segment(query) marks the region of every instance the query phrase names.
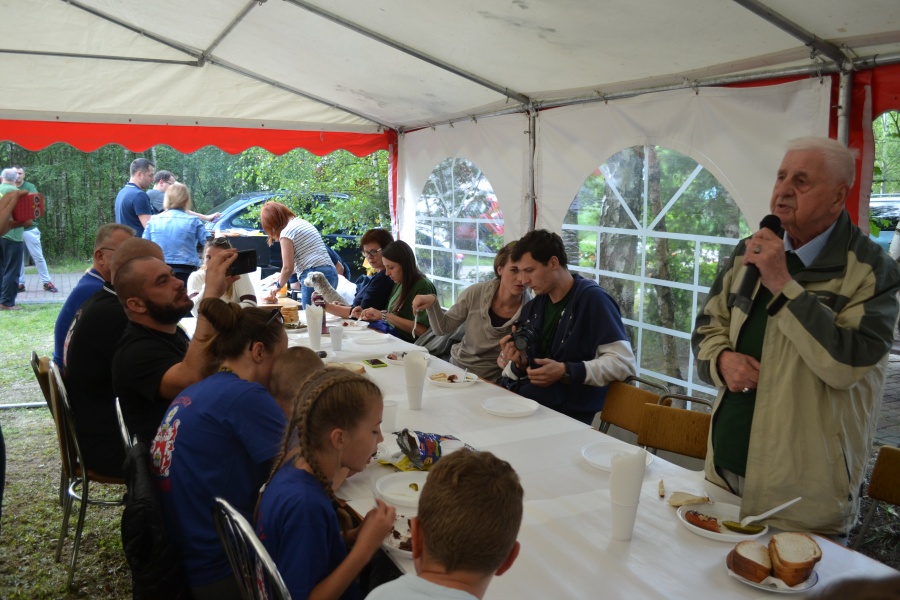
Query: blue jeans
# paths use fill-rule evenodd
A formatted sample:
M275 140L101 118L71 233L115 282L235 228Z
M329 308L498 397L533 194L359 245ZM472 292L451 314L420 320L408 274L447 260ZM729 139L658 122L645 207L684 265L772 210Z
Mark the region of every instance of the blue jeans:
M14 306L18 290L18 280L24 253L24 243L12 241L5 238L0 238L0 273L2 273L2 280L0 280L0 304L7 306Z
M305 308L310 302L311 295L315 288L305 286L303 283L309 273L318 271L322 273L330 284L336 289L338 284L338 275L334 265L323 265L309 268L305 270L298 275L298 279L301 286L302 296L302 304L301 308Z

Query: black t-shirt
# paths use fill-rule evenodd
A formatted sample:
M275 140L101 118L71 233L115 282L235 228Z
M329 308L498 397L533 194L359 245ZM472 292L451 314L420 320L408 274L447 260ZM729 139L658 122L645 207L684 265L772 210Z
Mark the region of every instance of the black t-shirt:
M188 336L179 328L174 335L152 330L134 323L129 323L118 345L113 360L113 388L120 400L123 416L131 434L148 444L154 438L171 400L160 397L158 393L161 380L169 368L183 360L189 344Z

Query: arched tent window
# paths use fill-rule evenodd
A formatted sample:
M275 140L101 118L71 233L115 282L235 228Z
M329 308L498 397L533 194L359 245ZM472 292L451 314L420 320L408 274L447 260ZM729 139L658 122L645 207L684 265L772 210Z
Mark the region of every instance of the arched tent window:
M496 251L502 246L504 229L502 213L492 187L483 172L473 163L463 158L446 158L432 171L418 201L416 217L415 250L418 266L436 286L439 303L446 308L452 305L461 291L469 285L493 277L493 261Z
M752 232L725 187L692 158L661 146L635 146L614 154L587 178L564 219L563 233L570 269L599 282L618 302L637 357L639 375L678 386L691 395L713 395L715 391L698 380L690 347L690 337L694 320L722 263L726 262L738 241Z
M869 200L870 218L870 237L895 258L900 257L900 238L895 233L900 217L900 111L888 111L875 118L872 124L875 148L872 189Z

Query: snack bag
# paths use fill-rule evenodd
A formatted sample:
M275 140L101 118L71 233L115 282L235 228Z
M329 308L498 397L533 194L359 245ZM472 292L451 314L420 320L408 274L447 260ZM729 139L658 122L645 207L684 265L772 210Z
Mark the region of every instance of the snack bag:
M458 440L455 436L432 433L426 433L405 429L395 434L404 458L408 459L411 466L420 470L428 470L441 456L441 440ZM396 463L394 464L403 470L410 470L402 467Z

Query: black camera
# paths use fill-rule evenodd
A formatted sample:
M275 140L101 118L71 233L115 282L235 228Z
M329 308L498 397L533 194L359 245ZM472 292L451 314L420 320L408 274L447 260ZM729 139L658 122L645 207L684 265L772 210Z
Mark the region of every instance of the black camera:
M516 320L513 324L516 329L515 333L512 334L512 340L516 349L520 352L527 353L528 349L535 341L537 336L533 329L528 322Z

